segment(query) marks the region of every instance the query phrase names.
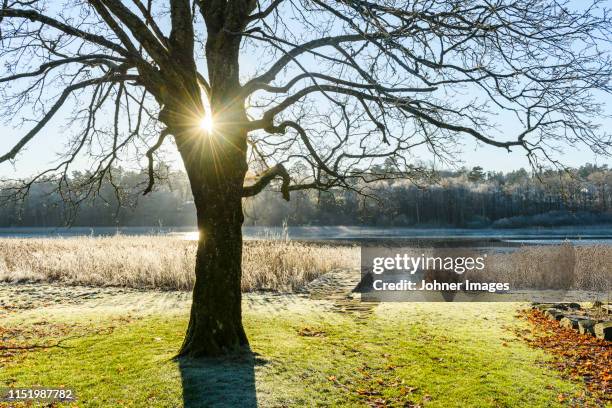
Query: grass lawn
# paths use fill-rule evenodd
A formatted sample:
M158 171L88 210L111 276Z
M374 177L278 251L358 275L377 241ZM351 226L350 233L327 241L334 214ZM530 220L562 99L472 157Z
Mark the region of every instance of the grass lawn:
M230 359L199 362L178 362L171 359L181 343L187 321L187 309L159 310L126 318L124 312L90 309L69 313L60 308L48 315L31 313L8 321L9 326L24 328L39 321L82 322L60 346L34 350L16 355L5 361L0 369L0 387L63 386L74 389L79 400L72 405L88 407L133 406L137 407L280 406L405 406L420 405L428 407L540 407L557 406L582 390L579 384L568 382L542 364L547 356L516 340L508 326L525 324L513 317L518 304L435 304L396 303L378 305L370 315L343 314L333 311L324 303L290 296L281 301L269 302L263 298L245 301L245 323L253 354Z

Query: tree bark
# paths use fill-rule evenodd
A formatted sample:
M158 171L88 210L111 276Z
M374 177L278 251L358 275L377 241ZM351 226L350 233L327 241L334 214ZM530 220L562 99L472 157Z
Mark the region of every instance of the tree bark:
M196 209L199 235L191 313L186 335L178 356L201 357L234 353L247 346L248 342L242 324L241 307L242 225L244 219L242 205L243 185L247 169L247 118L243 99L240 95L239 68L238 58L240 42L239 37L227 34L224 30L214 31L209 28L206 50L210 84L207 97L213 121L213 130L209 132L199 127L199 123L205 111L195 75L186 74L181 86L169 87L170 96L161 116L174 136L190 182Z
M203 207L210 208L209 203L196 202L200 235L196 257L195 280L190 319L186 335L179 355L192 357L211 356L233 353L248 345L247 338L242 325L241 301L242 215L239 197L220 193L213 201L219 206L226 208L222 211L202 211Z
M199 238L196 256L195 279L190 320L185 339L178 356L202 357L233 353L249 344L242 325L241 300L242 225L244 219L242 207L242 191L246 168L246 137L239 128L229 133L227 129L210 135L204 132L192 136L195 140L181 140L178 144L191 184L198 219Z

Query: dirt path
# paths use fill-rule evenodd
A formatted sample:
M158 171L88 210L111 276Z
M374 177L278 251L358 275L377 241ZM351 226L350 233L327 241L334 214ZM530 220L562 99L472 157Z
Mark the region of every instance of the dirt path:
M359 318L367 318L378 304L370 302L361 302L361 294L352 292L359 283L361 279L361 275L359 269L343 269L332 271L316 279L305 287L304 292L308 294L311 299L318 300L322 299L333 302L332 310L342 313L354 314Z

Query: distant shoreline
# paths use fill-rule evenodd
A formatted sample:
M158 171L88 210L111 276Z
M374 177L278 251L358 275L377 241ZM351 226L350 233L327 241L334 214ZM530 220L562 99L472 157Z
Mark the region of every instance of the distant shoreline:
M356 226L307 226L277 227L259 227L247 226L243 227L244 240L285 240L345 244L364 244L370 241L384 241L407 244L431 245L441 243L454 246L461 245L514 248L526 245L540 245L561 244L567 241L576 245L594 245L599 244L612 245L612 225L603 226L565 227L542 227L507 229L484 228L480 229L454 228L400 228ZM168 236L186 240L197 240L198 234L193 227L169 227L151 226L149 227L74 227L70 228L26 227L0 228L0 238L63 238L88 236L99 237L120 235L125 236Z

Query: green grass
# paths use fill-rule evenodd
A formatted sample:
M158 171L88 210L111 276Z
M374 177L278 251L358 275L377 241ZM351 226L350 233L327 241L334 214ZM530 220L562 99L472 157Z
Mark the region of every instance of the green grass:
M37 385L71 387L77 392L78 406L95 407L125 406L148 407L252 406L256 403L262 406L364 406L385 400L388 406L404 406L409 401L429 407L475 407L558 406L557 394L572 395L579 391L579 385L564 380L541 364L545 356L517 341L505 325L520 324L513 316L517 305L503 304L386 304L378 307L372 316L359 318L315 308L289 308L272 313L265 307L250 308L244 316L254 355L195 363L173 361L172 356L180 345L187 321L186 314L158 313L118 324L113 331L90 334L64 341L63 346L28 352L0 369L0 386L24 387ZM309 327L316 336L299 335L299 330Z

